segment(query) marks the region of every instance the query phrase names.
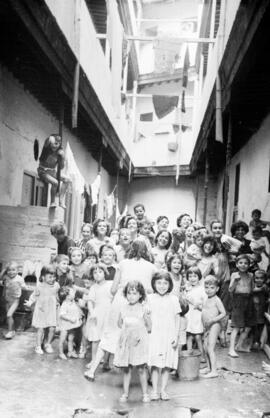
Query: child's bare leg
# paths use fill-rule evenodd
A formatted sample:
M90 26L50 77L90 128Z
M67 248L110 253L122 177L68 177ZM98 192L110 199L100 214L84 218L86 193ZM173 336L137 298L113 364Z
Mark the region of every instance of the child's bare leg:
M122 371L124 371L123 378L123 384L124 394L122 396L124 395L127 398L129 394L129 390L131 377L131 367L127 367Z
M209 331L207 347L207 354L209 361L210 369L210 373L205 374L203 377L207 378L211 378L218 377L215 349L217 340L220 333L220 328L221 328L219 323L214 323L211 327Z
M152 393L151 398L154 400L159 398L157 394L158 392L158 385L159 369L156 367L152 367L151 373L152 389Z
M7 312L7 316L8 332L12 332L14 329L14 321L13 316L18 307L19 303L19 299L16 299L8 308Z
M37 330L37 334L36 343L37 347L41 347L43 342L44 334L44 329L42 328L38 328Z
M138 370L140 382L142 390L143 395L146 395L148 391L147 376L147 371L145 366L140 366L142 367L138 367Z
M48 344L51 344L53 340L55 331L55 327L49 327L47 341Z
M166 392L168 382L169 374L169 369L167 368L165 368L161 370L161 399L164 400L169 400L169 398Z
M250 348L244 347L244 344L247 339L249 333L251 329L250 327L246 327L241 333L239 337L239 338L238 342L236 346L236 350L242 352L250 352Z
M94 358L95 359L98 347L100 341L93 341L92 344L92 359L91 359L93 363Z
M71 333L68 333L68 357L70 357L74 358L78 357L78 356L74 350L74 336L73 332L69 332Z
M234 327L232 331L230 341L230 345L228 355L232 357L238 357L238 355L235 350L235 345L237 334L238 336L239 328Z
M65 196L68 186L70 182L70 179L65 176L61 176L61 184L59 196L59 205L65 208L65 206L64 202Z
M202 337L201 334L196 334L195 337L196 342L199 350L201 353L201 361L205 362L205 355L202 341Z
M51 175L47 173L42 176L42 180L46 182L51 184L51 201L50 205L53 206L55 206L55 200L58 184L58 182L56 178L55 178Z
M201 369L200 370L200 374L206 374L210 372L211 370L210 364L210 360L208 354L208 346L209 330L204 336L204 345L203 343L207 364Z
M64 344L66 340L67 336L67 332L66 330L62 330L60 331L59 340L59 357L63 359L67 359L66 358L64 351Z
M92 361L90 369L84 373L85 377L86 377L90 379L94 379L94 376L97 369L99 365L105 354L105 351L99 346L96 353L95 359Z
M193 340L193 336L190 334L188 334L187 337L187 349L188 351L192 350Z

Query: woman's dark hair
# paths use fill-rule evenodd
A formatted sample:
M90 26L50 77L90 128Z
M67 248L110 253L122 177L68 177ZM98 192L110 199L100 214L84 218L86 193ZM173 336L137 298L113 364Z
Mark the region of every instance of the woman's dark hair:
M54 274L54 275L56 274L56 270L54 266L50 264L46 264L48 265L45 265L41 268L40 277L39 281L43 281L42 277L48 274Z
M96 238L98 234L97 231L97 229L100 222L104 222L105 223L107 228L106 235L109 236L110 228L109 224L106 221L106 220L99 218L100 219L96 219L93 224L93 234L94 234Z
M166 219L169 223L169 221L168 217L164 215L160 215L160 217L159 215L156 221L157 225L162 219Z
M158 293L156 289L156 281L162 279L166 280L168 283L169 284L168 289L166 293L170 293L172 291L173 287L173 282L169 272L166 270L162 269L153 275L151 282L151 285L154 292L154 293Z
M247 224L243 221L240 220L232 224L231 229L231 235L234 236L237 230L237 229L242 228L245 230L245 234L247 234L249 230L249 228Z
M183 257L179 254L177 253L172 255L171 255L166 262L167 269L170 273L171 271L171 266L172 262L174 259L178 259L179 260L181 264L181 268L179 272L180 274L184 267Z
M216 250L217 250L217 246L216 239L211 235L207 235L203 237L203 241L202 250L204 245L204 244L208 242L210 242L213 246L213 250L212 250L210 255L215 254Z
M125 226L127 219L128 219L133 216L129 214L126 215L121 217L118 223L119 227L119 229L125 228Z
M146 298L146 293L144 287L141 282L135 280L127 283L123 290L124 297L127 298L127 293L128 295L129 290L136 290L140 295L140 297L139 302L142 303Z
M142 258L147 261L149 261L151 260L151 256L147 248L146 242L143 240L139 238L140 239L135 239L131 244L130 251L129 249L128 258L130 259L134 259L132 258L138 259Z
M52 225L50 229L51 235L56 236L62 234L66 235L67 233L66 225L62 222L57 222Z
M200 281L202 277L202 275L201 270L196 266L192 266L188 268L186 272L186 277L188 281L189 277L190 272L191 273L196 273L194 274L198 275Z
M100 262L96 264L92 266L91 266L90 270L89 275L90 280L94 280L94 272L98 269L102 269L104 272L105 280L109 277L109 273L105 264Z
M145 212L145 208L143 204L139 203L137 204L133 207L134 213L135 211L138 207L141 207Z
M138 229L138 221L136 217L134 216L129 216L125 221L124 227L127 228L128 228L128 224L131 219L135 221L136 221L137 227Z
M181 222L183 217L188 216L190 218L191 222L192 225L193 221L190 215L186 213L184 213L177 217L177 219L176 223L179 228L181 226Z
M170 232L169 231L161 230L157 233L157 234L155 238L155 245L157 245L158 240L159 236L163 233L167 233L168 235L168 242L166 246L163 248L168 249L169 249L170 245L171 247L172 240L172 236Z

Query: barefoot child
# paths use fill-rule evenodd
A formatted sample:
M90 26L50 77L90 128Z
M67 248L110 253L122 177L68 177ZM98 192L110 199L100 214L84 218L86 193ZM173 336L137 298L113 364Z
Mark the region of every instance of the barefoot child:
M4 292L4 296L6 303L7 321L8 327L8 331L4 338L11 339L15 336L14 325L14 321L13 316L19 305L20 299L22 293L22 289L26 287L24 280L18 273L18 266L15 261L11 261L7 266L2 275L3 276Z
M129 389L132 371L132 367L138 370L143 395L142 402L149 402L150 400L147 390L147 371L146 366L148 358L148 335L151 331L151 319L149 311L143 303L146 297L145 289L141 283L137 281L130 281L125 287L123 293L128 303L124 305L121 310L118 322L119 327L122 329L116 349L114 361L115 366L121 368L123 372L123 384L124 392L120 399L120 402L126 402L129 395Z
M248 271L250 263L250 260L247 254L242 254L237 257L236 262L236 267L238 271L232 273L229 288L229 292L233 294L232 304L231 325L233 328L231 335L230 346L228 355L232 357L239 357L235 350L242 351L248 351L243 345L253 324L254 321L252 309L252 287L253 275ZM240 330L240 336L236 347L235 345L236 339L236 338Z
M204 286L207 299L203 305L202 312L202 319L204 327L204 347L208 362L209 367L206 373L202 375L205 378L213 378L218 377L215 349L216 344L221 328L220 322L226 315L225 309L221 301L217 295L216 295L219 289L218 284L217 278L211 275L207 275L204 281Z

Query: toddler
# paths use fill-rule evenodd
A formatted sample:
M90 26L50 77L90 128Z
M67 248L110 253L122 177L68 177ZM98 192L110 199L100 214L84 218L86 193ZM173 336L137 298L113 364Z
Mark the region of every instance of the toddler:
M226 315L225 309L221 301L217 295L219 289L218 285L218 281L215 276L207 275L204 281L204 287L207 298L203 305L202 310L202 319L204 327L204 347L206 355L208 362L208 367L205 371L203 375L204 378L213 378L218 377L215 349L217 340L221 329L221 324L220 322Z
M128 303L123 305L119 317L118 324L121 329L120 337L116 349L114 361L115 366L121 368L123 372L123 384L124 392L120 399L120 402L126 402L128 398L132 369L134 366L138 371L143 395L142 402L149 402L150 400L147 390L147 371L146 366L148 358L148 335L151 331L151 321L150 312L143 303L146 298L145 290L142 284L137 281L132 281L127 283L123 291L124 296Z
M253 275L248 271L250 263L250 260L247 254L237 256L236 263L237 272L232 273L229 287L229 291L232 295L232 302L231 325L233 329L231 335L230 346L228 355L232 357L239 357L235 350L240 351L250 351L243 346L243 345L254 322L252 308L252 296L251 298ZM239 332L240 330L240 336L236 347L235 345L236 339Z
M61 254L56 257L56 280L59 284L60 288L66 286L72 286L73 284L73 279L69 266L69 258L67 255Z
M68 358L78 358L78 355L74 349L74 342L76 330L81 327L83 314L77 303L75 301L75 290L69 287L63 287L59 292L59 296L62 303L60 308L59 317L59 327L60 331L59 344L59 357L64 360ZM68 352L66 357L64 350L64 344L67 339L68 345Z
M186 278L188 282L187 287L186 298L189 304L189 310L186 315L187 321L187 349L192 351L193 345L193 341L195 340L199 350L200 350L202 356L201 358L201 362L205 362L204 351L202 341L203 328L202 317L202 309L203 305L207 298L205 293L204 288L200 282L202 277L200 269L194 266L188 269L186 274Z
M263 329L265 322L265 312L267 312L268 307L269 295L269 291L266 285L266 272L262 270L257 270L254 275L254 284L252 292L252 297L254 312L254 320L255 324L252 328L253 342L253 348L255 349L262 348L261 337Z
M45 265L41 270L40 282L37 287L31 295L28 301L25 301L25 306L30 308L35 303L34 311L32 321L32 326L37 328L37 335L35 351L38 354L42 355L44 352L42 346L42 344L46 353L54 353L51 344L54 336L55 328L57 324L57 313L58 297L59 285L55 280L55 269L50 265ZM48 331L47 341L44 344L45 331Z
M6 339L12 339L15 335L14 325L14 321L13 316L19 305L20 299L22 293L22 289L26 287L24 280L18 273L18 265L15 261L11 261L6 268L2 274L4 287L4 297L6 304L6 313L7 317L8 331L5 336Z
M188 268L194 265L195 265L201 260L202 256L202 250L204 234L199 230L200 231L195 231L193 234L193 244L192 244L186 249L185 266ZM190 226L187 230L187 232L189 228L194 228Z

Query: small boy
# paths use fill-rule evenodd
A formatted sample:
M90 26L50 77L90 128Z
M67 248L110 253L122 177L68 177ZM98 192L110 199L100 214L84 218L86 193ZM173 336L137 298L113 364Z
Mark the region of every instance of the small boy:
M265 322L265 312L267 312L268 306L269 291L266 285L266 272L263 270L257 270L254 275L254 285L252 293L252 297L254 312L254 320L255 324L252 328L253 340L253 348L256 349L263 348L260 340L262 332Z
M204 327L204 347L205 351L208 361L208 367L202 375L205 378L213 378L218 377L215 349L217 340L221 329L221 321L226 315L225 309L220 299L217 295L219 288L218 283L218 279L211 275L207 275L204 281L204 286L207 299L203 305L202 310L202 319Z
M72 274L70 273L69 262L69 258L67 255L61 254L57 256L56 257L56 280L59 284L60 288L65 287L63 286L72 287L74 283L74 282Z
M100 249L100 260L106 265L108 273L108 276L106 276L106 280L113 280L116 273L116 265L115 267L116 259L116 253L113 247L109 245L104 244Z
M251 293L252 295L253 275L249 272L250 260L248 254L241 254L236 259L236 267L237 271L232 273L229 288L229 292L232 293L232 302L231 325L233 329L231 335L230 346L228 355L234 358L239 357L235 350L245 352L250 352L249 348L244 348L244 343L251 329L251 326L254 325L254 321L252 309L252 300ZM241 331L237 346L235 346L236 338L239 331Z

